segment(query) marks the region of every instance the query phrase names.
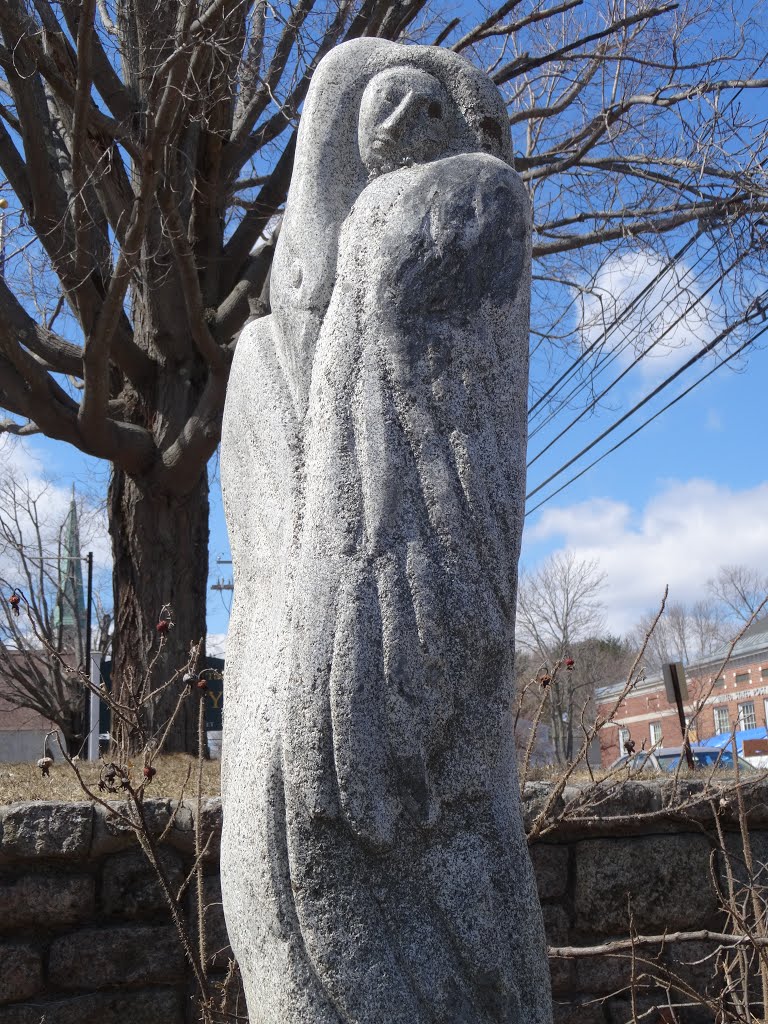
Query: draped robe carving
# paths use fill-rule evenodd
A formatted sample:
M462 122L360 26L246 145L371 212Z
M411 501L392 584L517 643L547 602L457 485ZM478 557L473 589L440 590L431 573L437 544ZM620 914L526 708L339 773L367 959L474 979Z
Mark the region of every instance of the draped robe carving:
M521 821L511 722L515 584L523 512L530 242L528 201L511 162L503 107L492 86L459 58L441 51L363 40L340 47L320 64L304 113L295 172L273 274L273 314L246 329L239 340L225 412L222 474L235 573L235 594L225 681L222 880L227 927L242 970L252 1022L319 1024L550 1024L551 1007L541 918ZM340 161L326 130L334 90L347 118L330 126L349 162ZM337 194L312 197L319 185Z

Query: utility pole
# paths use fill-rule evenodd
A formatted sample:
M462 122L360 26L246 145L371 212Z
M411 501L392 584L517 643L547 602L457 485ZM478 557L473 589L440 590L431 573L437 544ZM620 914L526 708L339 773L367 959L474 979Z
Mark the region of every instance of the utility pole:
M683 663L664 663L662 669L667 699L676 705L681 732L683 753L689 769L693 770L695 766L691 750L688 730L683 702L688 699L687 683Z
M89 551L85 559L87 564L87 587L85 637L85 658L84 671L90 681L92 677L91 653L92 635L92 611L93 589L93 552ZM86 756L89 757L88 739L92 727L91 714L93 706L91 699L91 691L85 687L83 696L84 702L83 716L84 734L86 746Z
M226 580L220 577L216 583L211 586L211 590L220 592L227 591L233 591L234 588L232 579ZM216 563L218 565L231 565L233 561L218 557Z

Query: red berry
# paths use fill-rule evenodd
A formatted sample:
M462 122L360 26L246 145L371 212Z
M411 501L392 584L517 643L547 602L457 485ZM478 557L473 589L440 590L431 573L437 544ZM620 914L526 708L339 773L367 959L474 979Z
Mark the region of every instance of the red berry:
M169 620L162 618L158 621L156 628L157 632L161 635L165 635L168 631L170 624Z
M198 690L203 691L207 689L207 681L201 678L197 682L197 686Z
M144 777L151 782L156 773L156 769L150 765L146 765L143 770Z

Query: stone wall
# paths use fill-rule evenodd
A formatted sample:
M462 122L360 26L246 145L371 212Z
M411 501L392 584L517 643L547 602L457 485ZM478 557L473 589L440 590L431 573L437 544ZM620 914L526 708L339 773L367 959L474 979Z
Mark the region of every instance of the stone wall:
M0 812L0 1024L106 1024L182 1024L198 1020L192 1002L193 982L159 885L135 840L104 808L87 803L53 804L37 802L5 806ZM154 832L168 831L160 847L161 863L172 886L182 885L193 861L193 818L191 810L183 806L172 819L168 801L152 801L148 806ZM205 876L209 945L215 971L225 968L227 960L226 934L221 913L218 874L218 847L215 835L205 862ZM214 800L205 802L204 831L220 830L220 801Z
M158 886L134 840L101 808L87 803L65 804L26 803L0 808L0 1024L161 1024L186 1024L195 1020L192 980ZM569 803L570 822L556 827L531 846L550 944L557 946L590 946L628 934L630 912L636 931L647 934L721 927L712 874L720 872L710 803L690 804L698 794L695 783L672 790L669 785L633 782L601 794L597 804L583 805L578 789L566 790L555 811ZM630 1018L629 1000L621 991L629 979L629 959L601 957L575 960L551 960L556 1024L618 1024ZM163 866L172 885L180 885L193 860L193 815L186 806L173 815L169 801L153 801L148 805L154 831L168 831L161 845ZM214 973L224 970L228 957L217 874L220 803L215 799L204 804L203 829L215 833L205 863L208 933ZM768 785L759 784L746 791L755 856L761 862L768 860ZM706 986L712 970L710 962L697 963L709 950L702 942L673 947L694 985ZM734 850L738 847L734 799L713 800ZM526 808L529 825L543 805L550 787L536 783L526 790ZM711 1018L691 1009L682 1019L698 1024ZM640 993L640 1010L654 1001L651 993ZM650 1022L665 1018L650 1014Z
M572 818L530 846L551 946L591 947L630 935L630 921L636 935L661 935L677 931L721 930L723 920L711 874L720 870L711 804L695 804L700 786L688 784L676 787L655 783L628 782L592 807L572 808ZM632 1019L628 987L631 976L631 958L626 952L623 956L550 960L556 1024L624 1024ZM645 949L649 957L658 956L701 992L707 990L713 979L714 961L707 958L713 945L698 941ZM637 991L637 1016L651 1024L675 1020L689 1024L712 1022L712 1014L692 1006L673 1019L650 1009L665 1004L665 993L644 983ZM748 796L753 822L752 840L759 859L768 855L768 788L762 787ZM731 850L738 856L737 822L731 802L721 807L718 793L714 798ZM530 787L527 803L529 827L550 787ZM579 790L566 791L558 809L571 800L579 801Z

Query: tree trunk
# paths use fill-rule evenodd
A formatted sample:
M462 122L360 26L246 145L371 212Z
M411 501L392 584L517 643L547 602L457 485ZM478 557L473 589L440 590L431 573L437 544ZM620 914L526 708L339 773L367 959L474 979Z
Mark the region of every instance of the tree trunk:
M114 468L109 487L109 523L114 559L115 627L113 649L112 693L124 704L129 692L149 693L167 681L188 663L191 645L206 641L206 593L208 569L209 508L207 470L184 496L166 494L148 487L146 483ZM168 721L185 687L180 675L178 681L164 690L145 708L146 736L134 730L127 743L134 753ZM195 751L197 742L197 692L186 698L166 741L164 751ZM172 621L162 644L157 625L162 616Z
M71 716L55 723L61 730L64 748L70 757L78 756L85 757L85 739L83 714L73 712ZM51 750L55 759L59 760L61 756L54 738L46 742Z

